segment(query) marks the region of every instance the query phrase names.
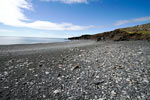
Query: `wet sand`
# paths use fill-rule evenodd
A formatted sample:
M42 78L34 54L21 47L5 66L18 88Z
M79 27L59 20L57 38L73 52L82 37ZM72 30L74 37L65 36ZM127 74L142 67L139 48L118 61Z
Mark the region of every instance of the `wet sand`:
M146 100L150 99L150 42L146 41L124 41L120 42L106 41L102 41L100 42L84 40L85 41L72 41L61 43L34 44L26 45L12 45L0 46L0 99L3 100L9 99L14 100L77 100L90 100L88 99L97 100Z

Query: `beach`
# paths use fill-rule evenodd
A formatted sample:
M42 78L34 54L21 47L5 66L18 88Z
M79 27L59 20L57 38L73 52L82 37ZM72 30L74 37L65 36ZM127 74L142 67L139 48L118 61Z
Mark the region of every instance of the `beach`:
M112 41L103 41L97 42L93 40L76 40L72 41L58 43L51 43L31 44L9 45L1 45L0 48L0 99L3 100L9 99L12 100L146 100L150 99L150 42L144 40L142 41L120 41L116 42Z

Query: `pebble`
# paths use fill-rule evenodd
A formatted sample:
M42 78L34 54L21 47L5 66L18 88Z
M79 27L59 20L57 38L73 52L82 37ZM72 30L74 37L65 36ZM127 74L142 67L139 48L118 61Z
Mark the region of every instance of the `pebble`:
M8 72L6 71L5 70L4 75L8 75Z
M149 83L148 79L144 78L143 81L144 82Z
M60 93L62 91L58 90L54 90L53 93L56 94Z
M117 69L121 69L121 66L118 65L114 67Z
M116 96L116 92L115 91L111 91L111 95L112 97Z
M130 41L126 42L123 41L119 42L100 42L93 46L91 44L90 48L86 48L85 52L79 52L85 49L84 48L77 50L79 48L75 48L73 51L67 52L68 51L63 49L63 51L58 53L57 57L52 53L48 53L48 55L40 54L42 55L41 59L45 59L39 63L33 62L39 60L39 58L36 58L36 53L32 64L30 66L29 62L32 62L30 58L27 62L23 57L21 61L8 64L5 66L3 66L3 60L1 64L0 81L0 85L2 90L0 90L0 99L10 97L14 95L16 99L33 99L39 99L40 100L45 98L49 95L48 99L53 100L61 99L63 100L67 98L69 100L127 100L125 99L132 100L132 99L139 100L149 100L150 91L149 82L150 58L149 54L150 48L149 43L145 44L145 42L135 41ZM137 52L140 47L144 53L137 53ZM39 66L35 66L38 64L43 68L39 68ZM44 68L43 66L46 62L46 66ZM31 73L32 68L35 71ZM16 62L19 58L15 58ZM22 64L22 67L18 66ZM69 55L67 58L66 54ZM98 46L95 48L97 44ZM99 68L96 66L100 66ZM30 55L27 56L30 57ZM8 63L8 61L5 62Z
M99 78L99 76L96 76L96 78Z
M94 83L95 85L99 85L103 83L104 83L103 79L102 81L94 81Z
M43 98L46 98L46 95L43 95Z
M72 71L80 68L78 65L76 66L71 69Z
M47 72L47 70L45 73L46 75L50 73L51 72Z
M33 75L36 77L39 75L37 74Z

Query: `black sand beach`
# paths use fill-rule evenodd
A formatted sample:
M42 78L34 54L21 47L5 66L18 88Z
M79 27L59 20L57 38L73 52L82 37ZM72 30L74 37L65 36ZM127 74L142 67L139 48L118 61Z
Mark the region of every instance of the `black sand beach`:
M26 45L12 45L0 46L0 100L63 100L150 100L150 42L146 41L122 41L118 42L108 41L100 41L100 42L84 40L85 41L72 41L61 43L34 44Z

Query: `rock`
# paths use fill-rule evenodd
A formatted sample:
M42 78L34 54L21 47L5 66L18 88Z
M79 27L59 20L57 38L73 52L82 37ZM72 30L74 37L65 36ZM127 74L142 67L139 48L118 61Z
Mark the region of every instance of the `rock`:
M57 77L60 77L61 76L60 72L58 75L57 73Z
M94 81L95 86L96 85L99 85L105 82L104 81L104 80L100 81Z
M45 60L41 60L39 63L39 67L43 67L45 62Z
M116 64L115 69L121 69L121 66L117 65Z
M115 36L112 38L112 40L117 41L125 41L129 39L129 35L128 37L129 34L127 32L119 30L115 30L115 32L114 30L112 34Z
M8 72L6 71L5 70L4 75L8 75Z
M46 71L45 73L46 75L50 73Z
M40 67L42 67L44 65L40 63L39 66Z
M16 61L13 59L12 59L8 61L8 63L12 63Z
M62 91L58 90L54 90L53 93L56 94L60 93Z
M37 74L33 75L36 77L39 75Z
M34 69L33 68L29 68L29 71L33 71Z
M96 78L99 78L99 75L97 75Z
M46 98L46 95L43 95L43 98Z
M78 65L76 66L71 69L72 71L75 70L79 69L80 67Z
M112 92L111 90L111 95L112 97L116 96L116 92L113 90Z
M145 79L144 77L143 82L149 83L148 79L146 77Z
M40 63L44 63L45 61L46 60L41 60Z

